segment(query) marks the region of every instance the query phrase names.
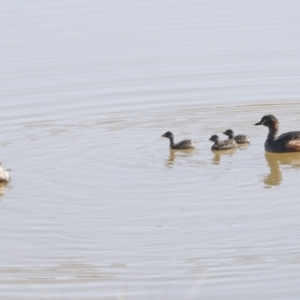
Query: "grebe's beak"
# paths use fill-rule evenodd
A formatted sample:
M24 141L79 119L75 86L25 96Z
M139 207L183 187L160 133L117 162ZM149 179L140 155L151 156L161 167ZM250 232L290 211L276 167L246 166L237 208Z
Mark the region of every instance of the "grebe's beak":
M263 125L262 124L261 120L260 122L254 124L255 126L259 125Z

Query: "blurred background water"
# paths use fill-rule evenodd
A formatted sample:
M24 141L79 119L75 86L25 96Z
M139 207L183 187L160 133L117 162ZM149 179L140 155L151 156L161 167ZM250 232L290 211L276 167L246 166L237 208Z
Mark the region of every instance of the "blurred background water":
M300 297L299 279L300 253L298 236L300 232L298 189L300 158L298 154L265 154L263 145L268 129L252 126L266 113L276 114L281 124L281 131L299 130L300 26L300 4L296 1L184 1L67 1L28 1L2 1L0 16L0 59L1 125L0 158L5 167L11 168L12 182L1 189L0 212L0 291L1 299L165 299L295 299ZM212 153L208 139L212 134L220 134L227 128L250 135L252 144L228 153ZM173 131L176 140L193 137L199 147L193 152L169 152L168 141L160 137L167 130Z

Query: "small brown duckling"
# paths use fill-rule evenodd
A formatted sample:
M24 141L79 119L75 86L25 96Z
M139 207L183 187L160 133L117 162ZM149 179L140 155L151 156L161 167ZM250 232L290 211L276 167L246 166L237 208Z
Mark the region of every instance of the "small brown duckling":
M180 142L176 143L174 141L174 135L169 131L162 135L162 137L164 137L169 138L170 142L170 148L173 149L192 149L196 148L196 145L194 141L190 139L186 139Z
M237 144L243 144L250 143L251 140L250 140L249 136L245 135L236 135L235 137L233 130L229 129L222 133L228 136L228 139L233 139L235 140Z
M237 148L238 146L235 140L233 139L229 139L221 141L217 135L212 135L209 140L214 142L214 145L210 148L213 150L224 150Z

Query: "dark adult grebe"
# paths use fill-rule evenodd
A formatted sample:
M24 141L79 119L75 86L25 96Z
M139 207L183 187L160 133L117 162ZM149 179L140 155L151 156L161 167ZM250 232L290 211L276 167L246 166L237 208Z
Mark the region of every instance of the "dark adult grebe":
M285 133L277 137L279 126L279 122L275 116L271 115L266 115L262 117L261 121L253 125L263 125L268 127L269 131L267 138L264 145L267 152L281 153L288 152L300 152L300 131L296 131Z

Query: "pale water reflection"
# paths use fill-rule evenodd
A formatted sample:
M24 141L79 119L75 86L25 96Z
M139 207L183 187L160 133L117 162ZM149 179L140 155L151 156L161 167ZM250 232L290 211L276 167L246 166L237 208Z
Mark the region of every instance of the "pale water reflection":
M192 156L192 155L197 153L197 150L195 149L190 149L178 150L170 149L170 153L166 161L166 166L168 167L172 167L175 163L179 163L177 164L184 163L182 162L187 160L185 159Z
M212 150L213 155L214 154L212 161L213 164L219 164L221 162L221 158L224 156L228 156L232 157L236 152L239 149L237 148L234 149L222 150L218 151L214 150Z
M10 184L10 183L5 184L7 183L0 183L0 197L2 197L4 194L6 189L9 188ZM1 198L0 199L1 201Z
M272 153L266 152L265 155L266 160L268 165L270 169L270 173L266 176L264 181L267 186L273 186L280 185L283 179L282 171L281 169L283 168L288 170L290 168L296 168L300 170L300 153Z

